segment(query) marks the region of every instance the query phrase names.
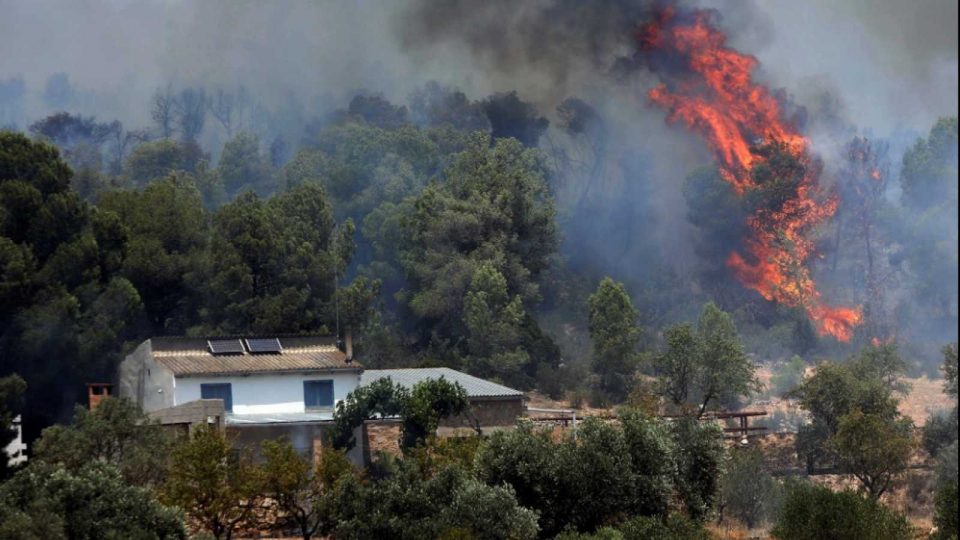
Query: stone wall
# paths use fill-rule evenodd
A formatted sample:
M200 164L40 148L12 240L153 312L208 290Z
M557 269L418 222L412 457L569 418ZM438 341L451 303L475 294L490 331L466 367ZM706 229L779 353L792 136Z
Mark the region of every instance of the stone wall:
M372 458L375 457L378 452L382 452L399 456L401 452L399 443L401 434L401 420L369 420L364 423L362 430L362 441L358 441L363 447L363 458L365 463L370 463Z

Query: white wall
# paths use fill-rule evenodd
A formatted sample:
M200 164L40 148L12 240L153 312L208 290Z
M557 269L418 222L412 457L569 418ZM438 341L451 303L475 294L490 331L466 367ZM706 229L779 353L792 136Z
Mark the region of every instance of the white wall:
M21 416L14 417L12 426L16 431L16 437L5 447L3 456L7 459L8 466L14 466L26 462L27 458L25 453L27 449L27 445L22 442Z
M233 414L256 414L301 413L305 412L303 389L303 382L309 380L333 380L335 404L343 399L359 385L360 372L331 372L333 373L233 376L209 377L178 377L175 381L175 405L201 399L200 385L207 383L231 383Z

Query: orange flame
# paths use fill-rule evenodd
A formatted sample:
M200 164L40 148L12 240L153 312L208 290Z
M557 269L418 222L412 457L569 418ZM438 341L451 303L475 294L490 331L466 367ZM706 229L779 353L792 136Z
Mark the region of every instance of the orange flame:
M790 306L802 306L822 336L828 334L847 342L863 316L858 308L828 306L823 304L806 262L815 250L807 234L811 228L832 216L838 206L835 198L821 196L817 180L818 170L808 157L808 141L783 119L779 102L768 89L753 82L751 74L758 61L725 46L726 36L711 26L707 12L695 11L688 20L679 21L672 7L667 7L654 21L640 28L637 38L641 52L660 51L673 61L682 62L686 69L682 75L670 78L671 85L661 84L647 94L652 102L668 110L668 121L682 123L704 138L717 159L720 175L741 195L759 187L751 175L753 168L764 159L750 142L757 140L779 143L805 166L805 173L792 197L777 210L761 209L748 219L751 233L745 242L745 256L734 251L726 262L740 282L762 295L765 299Z

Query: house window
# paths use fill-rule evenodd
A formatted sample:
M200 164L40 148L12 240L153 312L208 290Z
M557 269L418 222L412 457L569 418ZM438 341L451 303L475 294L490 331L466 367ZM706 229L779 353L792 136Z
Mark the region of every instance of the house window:
M224 407L225 412L232 412L232 392L230 383L213 383L209 384L201 384L201 399L223 399Z
M313 380L311 381L304 381L304 401L306 409L311 409L332 408L334 404L333 380Z

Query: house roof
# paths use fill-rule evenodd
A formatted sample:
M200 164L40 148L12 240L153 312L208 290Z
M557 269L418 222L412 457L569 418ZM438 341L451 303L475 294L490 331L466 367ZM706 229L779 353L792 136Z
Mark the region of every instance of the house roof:
M245 350L242 354L211 354L207 340L245 339L262 339L264 336L217 336L213 337L162 337L149 340L153 359L171 370L175 376L190 376L325 371L337 370L360 371L363 367L355 361L347 362L345 354L337 348L335 340L328 336L269 336L278 338L283 351L275 353L251 354Z
M389 376L392 381L408 389L425 380L444 378L448 381L459 383L466 391L469 398L511 398L524 397L524 393L520 391L448 368L441 367L439 368L425 368L366 370L361 375L361 386L369 385L375 381Z

